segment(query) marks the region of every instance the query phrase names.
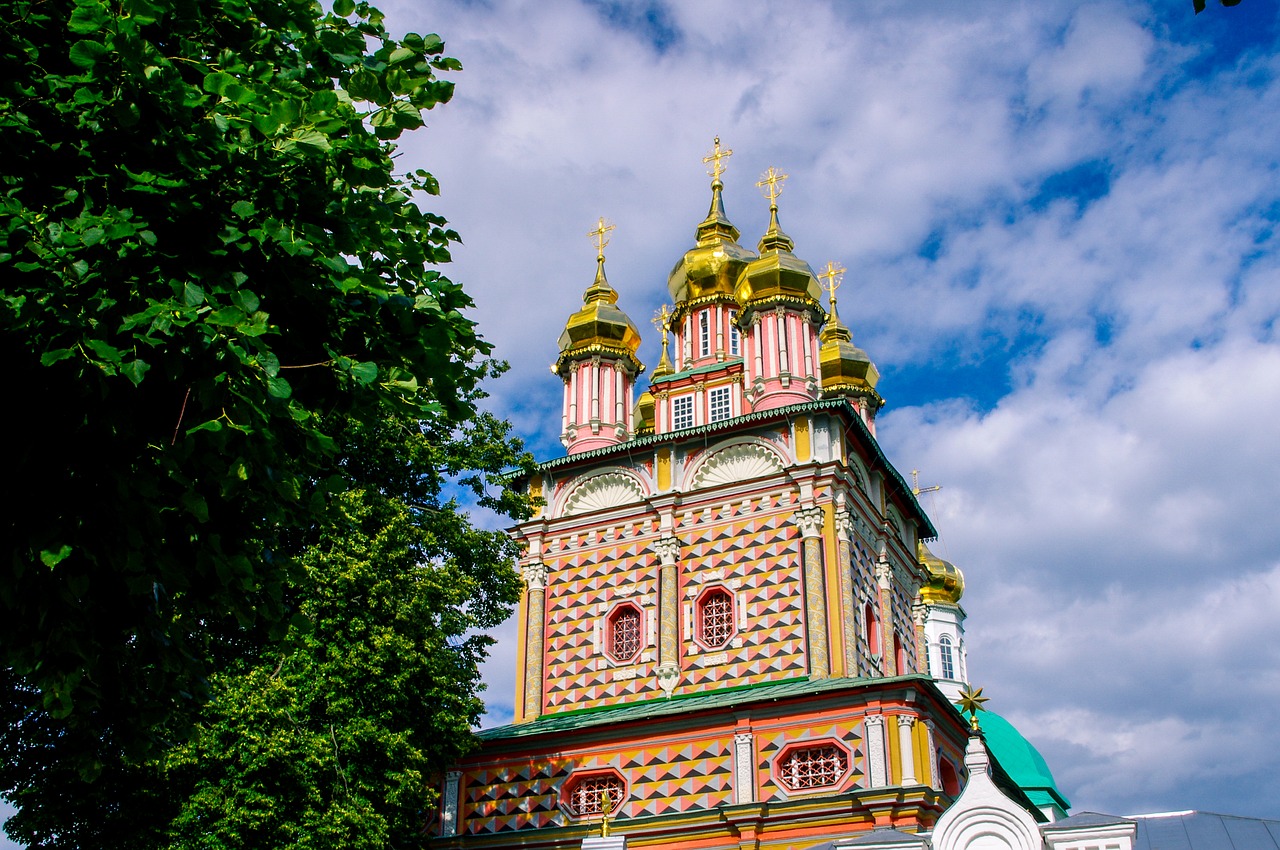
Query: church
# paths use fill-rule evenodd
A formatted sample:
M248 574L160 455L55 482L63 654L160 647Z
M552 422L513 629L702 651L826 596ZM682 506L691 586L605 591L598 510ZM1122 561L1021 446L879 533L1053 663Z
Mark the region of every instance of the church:
M513 724L479 732L482 747L446 774L431 846L455 848L688 848L748 850L847 848L1132 848L1133 821L1094 815L1067 817L1069 806L1040 755L1006 720L977 706L967 682L962 573L927 548L938 533L908 483L876 442L879 371L836 310L843 269L829 261L820 273L797 255L780 222L778 200L785 175L771 168L758 183L770 205L769 227L751 250L725 212L723 178L730 153L717 139L709 156L710 208L667 279L671 302L656 313L663 352L638 396L640 332L606 275L607 224L595 228L596 270L562 332L553 372L563 385L562 457L543 462L527 484L540 512L511 531L524 547L516 710ZM967 719L954 704L964 694L973 710Z

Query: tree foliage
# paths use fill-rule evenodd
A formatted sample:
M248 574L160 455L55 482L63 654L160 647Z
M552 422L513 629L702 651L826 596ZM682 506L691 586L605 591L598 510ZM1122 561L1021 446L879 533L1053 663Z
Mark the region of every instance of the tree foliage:
M435 591L434 633L451 636L455 617L477 628L508 595L510 551L462 524L438 489L448 479L477 487L481 504L518 513L521 504L494 479L503 464L527 462L501 425L475 413L489 349L463 312L472 302L436 268L458 235L412 199L439 190L429 172L395 173L392 142L453 91L437 74L461 69L436 35L391 37L368 4L336 0L330 13L305 0L12 0L0 7L0 340L8 375L3 435L11 448L0 572L0 792L21 804L24 835L52 846L112 846L111 828L140 835L139 810L193 811L162 781L161 758L209 743L206 698L304 716L345 685L308 675L304 634L323 631L320 601L301 592L310 581L339 581L320 564L339 526L360 531L360 544L375 552L374 520L399 523L402 551L425 553L422 588L472 557L492 560L482 603ZM423 649L433 665L474 658L475 644L454 641L445 655ZM455 671L459 693L449 716L470 717L470 678ZM411 515L441 537L439 550L401 527ZM256 663L276 665L283 650L292 660L266 679ZM321 712L335 736L339 715ZM287 648L262 655L282 635ZM342 556L375 567L353 550ZM81 813L60 819L60 805Z

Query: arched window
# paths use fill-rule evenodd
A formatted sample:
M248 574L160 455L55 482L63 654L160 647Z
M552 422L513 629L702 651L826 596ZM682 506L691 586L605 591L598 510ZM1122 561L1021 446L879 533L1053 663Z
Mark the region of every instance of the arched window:
M869 653L877 656L880 652L880 646L879 623L871 603L867 602L864 609L864 625Z
M847 765L847 755L844 750L833 744L827 744L790 749L778 762L779 780L791 790L801 790L829 786L837 783L844 773Z
M940 664L939 677L945 679L955 679L955 674L953 650L953 645L950 637L945 635L939 639L939 648Z
M723 588L714 588L702 596L699 602L697 624L699 640L708 648L719 648L728 643L735 630L733 603L732 596Z
M581 817L604 814L607 795L608 812L612 814L623 802L624 784L621 778L613 774L599 774L574 780L567 795L569 803L574 813Z
M959 780L955 766L946 758L939 756L939 766L941 777L942 789L948 796L955 797L959 794L960 788Z
M639 610L630 604L619 605L610 615L608 622L608 650L613 659L620 662L630 661L639 653L641 646L641 615Z

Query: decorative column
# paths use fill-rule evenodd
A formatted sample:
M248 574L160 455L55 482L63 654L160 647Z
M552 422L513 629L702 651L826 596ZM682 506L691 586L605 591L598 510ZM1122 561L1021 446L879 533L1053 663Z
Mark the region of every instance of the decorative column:
M525 693L525 720L535 719L541 714L543 693L543 667L545 620L545 593L547 578L547 566L540 562L532 562L524 565L522 572L527 586L527 612L526 655L524 661Z
M940 775L937 747L934 732L934 723L928 719L922 719L926 732L926 744L928 749L926 762L930 772L928 779L929 786L936 790L941 790Z
M888 779L886 752L886 743L884 731L884 716L879 714L872 714L865 717L868 774L867 779L870 788L884 787L889 784Z
M897 676L896 665L893 649L894 641L892 598L892 568L888 559L886 543L882 539L875 567L875 574L877 579L880 614L881 640L881 667L885 676Z
M803 536L803 568L806 602L806 624L809 641L809 660L810 676L816 680L830 677L830 666L828 646L828 633L825 608L825 588L821 533L824 512L819 506L796 511L795 517Z
M913 730L916 718L908 715L897 715L897 726L899 737L899 750L901 766L901 780L899 784L903 786L918 784L918 780L915 774L915 768Z
M739 732L734 735L734 791L736 804L750 803L755 801L754 735L750 732Z
M844 648L845 676L853 677L858 675L857 652L858 631L857 624L857 613L854 593L851 543L854 527L853 519L845 510L838 510L835 519L840 580L840 591L842 618L841 630L845 637Z
M659 662L656 673L659 685L667 696L671 696L679 680L678 647L679 636L678 625L677 571L676 560L680 551L680 541L673 536L657 540L654 547L660 561L659 586Z
M925 627L927 616L927 607L921 602L916 602L912 607L912 615L914 626L914 641L916 649L916 672L925 673L931 673L931 666Z
M458 832L459 789L462 772L454 770L446 772L443 794L441 822L442 826L442 836L455 836Z

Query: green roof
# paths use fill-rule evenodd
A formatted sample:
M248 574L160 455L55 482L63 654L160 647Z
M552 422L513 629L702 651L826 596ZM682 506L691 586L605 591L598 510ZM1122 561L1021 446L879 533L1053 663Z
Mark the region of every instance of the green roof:
M650 386L661 383L676 381L686 377L707 373L743 363L743 359L739 357L698 367L671 373L667 375L650 377Z
M1011 778L1037 806L1057 805L1065 811L1070 808L1070 803L1059 790L1046 761L1037 750L1015 727L999 714L985 710L978 716L984 738L989 750Z
M933 683L929 677L917 674L904 676L872 678L832 678L812 680L805 675L789 681L719 689L709 692L666 698L660 697L612 706L556 712L533 721L480 730L476 735L482 740L498 740L565 732L574 732L592 727L616 724L700 711L733 708L748 704L864 687L908 682Z
M639 448L737 428L743 425L804 413L825 411L840 412L853 424L852 432L859 442L887 473L886 488L900 497L914 513L914 518L921 522L920 539L930 540L937 537L937 530L900 474L888 459L854 407L844 397L805 402L756 412L682 430L646 435L629 441L564 456L539 463L539 469L548 470L617 455L626 455Z

